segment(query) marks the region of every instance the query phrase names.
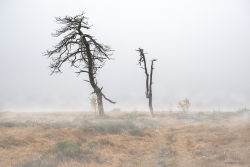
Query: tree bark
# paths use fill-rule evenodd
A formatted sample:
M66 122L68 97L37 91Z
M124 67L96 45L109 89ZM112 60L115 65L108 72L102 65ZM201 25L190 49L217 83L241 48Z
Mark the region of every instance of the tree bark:
M96 77L97 71L104 66L106 59L110 59L111 54L110 52L112 51L110 47L106 45L98 43L92 36L88 34L84 34L81 30L81 28L90 29L91 26L88 25L87 18L83 15L86 13L82 12L82 14L73 17L69 16L65 16L64 18L56 17L56 22L65 26L56 31L52 36L57 37L65 33L69 33L64 36L62 40L55 46L53 50L47 50L43 55L52 58L52 62L49 67L51 68L51 75L54 73L61 73L60 67L66 62L70 62L72 67L79 68L78 75L82 73L87 73L89 80L83 80L89 82L93 89L97 97L97 102L99 114L100 116L104 116L103 103L102 98L114 104L115 103L106 97L102 92L102 88L99 88ZM51 55L58 55L54 56Z
M150 74L150 78L149 80L149 75L147 70L146 59L144 54L143 49L139 48L140 49L136 50L140 52L140 57L139 62L140 66L143 61L144 65L144 68L142 67L144 69L146 76L146 98L150 99L149 100L149 107L151 114L152 117L155 117L154 110L153 112L152 99L152 86L153 82L152 84L153 68L154 70L153 66L153 62L157 60L155 59L154 58L151 62L151 69Z
M103 106L102 95L100 88L99 87L96 91L97 98L97 102L98 106L99 116L105 116L104 110Z
M103 105L102 97L103 95L100 88L97 85L94 80L93 67L93 61L92 56L89 45L84 36L82 36L82 38L84 45L85 45L88 59L88 68L89 80L91 85L94 90L94 94L95 92L97 97L97 102L98 106L99 116L105 116ZM81 30L80 33L82 34Z
M149 80L149 75L147 71L146 59L144 54L142 49L143 57L142 57L144 64L144 68L146 76L146 97L147 95L148 96L149 90L149 84L148 86ZM148 98L148 97L147 97L147 98Z
M149 106L152 118L153 117L155 117L152 104L152 86L153 82L152 84L153 69L154 69L153 66L153 62L156 61L155 59L151 61L151 66L150 77L149 92Z
M152 99L152 94L149 94L149 106L152 118L153 117L155 117L154 110L153 112Z

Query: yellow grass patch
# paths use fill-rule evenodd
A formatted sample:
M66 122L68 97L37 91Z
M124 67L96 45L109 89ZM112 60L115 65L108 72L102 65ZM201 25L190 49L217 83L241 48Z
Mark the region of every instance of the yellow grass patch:
M211 113L206 113L201 120L196 119L196 113L189 113L185 115L178 114L157 113L155 118L151 118L149 113L136 113L136 118L130 119L130 113L106 113L110 116L106 118L97 118L91 113L15 113L9 112L0 114L0 166L40 166L74 166L169 166L250 166L250 120L240 115L235 114L227 115L222 113L214 119Z

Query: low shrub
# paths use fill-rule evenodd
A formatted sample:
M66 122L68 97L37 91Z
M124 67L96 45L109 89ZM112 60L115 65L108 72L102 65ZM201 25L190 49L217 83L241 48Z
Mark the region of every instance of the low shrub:
M91 148L93 148L97 146L102 146L107 145L114 146L114 143L112 142L108 139L99 139L96 141L92 141L88 143L88 147Z
M88 143L88 147L91 148L93 148L97 146L98 144L98 142L96 141L92 141Z
M57 143L51 151L53 154L57 154L57 159L60 161L64 161L64 159L72 158L73 159L80 160L80 161L88 159L88 155L93 153L92 151L87 149L82 150L79 145L77 145L74 141L70 140L66 140L68 141L65 141Z
M139 123L145 126L156 127L160 126L160 123L158 121L147 119L142 119L138 120L138 122Z
M11 127L9 128L14 127L25 127L29 126L25 123L19 122L13 121L15 122L0 122L0 127Z
M107 145L114 146L114 143L112 142L108 139L98 139L98 143L101 145Z
M219 114L224 118L228 118L232 117L237 116L237 113L233 112L223 112Z
M143 134L142 130L138 129L132 129L134 130L130 130L128 133L132 136L143 136Z
M246 113L250 113L250 109L246 107L241 109L240 109L236 111L237 113L242 114Z
M120 134L125 131L128 130L135 128L136 128L136 126L134 122L130 121L101 121L99 122L98 122L94 124L93 125L94 128L98 131L103 133Z
M84 143L88 140L85 138L80 138L79 141L82 141L80 142Z
M41 159L29 161L24 162L24 163L14 164L11 166L16 167L54 167L58 166L58 163L52 159L47 157L44 157Z
M89 125L92 123L88 120L83 118L76 118L70 123L74 126L78 126L85 125Z
M128 120L131 121L136 121L138 117L138 114L137 116L136 111L135 113L134 111L130 113L127 117Z
M54 128L59 128L68 127L72 127L73 126L71 122L70 121L62 120L63 121L58 121L51 124Z
M79 147L75 142L71 140L67 140L67 141L60 142L55 145L52 151L54 152L52 153L59 153L63 154L67 156L71 156L76 152L78 152L80 148Z

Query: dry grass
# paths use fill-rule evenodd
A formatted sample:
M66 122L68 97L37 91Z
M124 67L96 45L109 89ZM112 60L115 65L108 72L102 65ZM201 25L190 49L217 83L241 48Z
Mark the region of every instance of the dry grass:
M151 119L149 113L107 113L110 117L102 118L95 118L93 114L89 113L22 113L6 112L0 114L0 166L25 167L33 166L37 167L60 166L66 167L75 166L139 166L143 167L185 166L250 166L250 119L247 118L248 115L242 115L235 113L206 113L199 120L196 113L188 113L187 115L179 113L172 114L164 113L156 113L156 118Z

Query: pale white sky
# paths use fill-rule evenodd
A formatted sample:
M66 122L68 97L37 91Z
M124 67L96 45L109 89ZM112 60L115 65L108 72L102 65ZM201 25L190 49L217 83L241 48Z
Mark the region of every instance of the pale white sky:
M145 96L145 75L143 71L138 65L139 53L135 51L139 46L147 52L148 67L151 59L156 58L153 80L153 105L156 110L167 110L171 101L175 106L180 99L189 98L192 106L192 110L210 110L214 109L227 110L233 110L250 106L250 80L249 76L250 68L250 0L212 0L208 1L202 0L118 0L94 0L90 1L84 0L67 1L63 0L25 0L21 1L15 0L10 1L2 0L0 6L0 111L77 111L90 110L89 99L92 87L82 79L87 79L87 75L78 76L74 73L76 69L70 68L69 64L64 65L62 74L50 75L49 65L50 59L43 57L41 53L51 48L61 40L50 35L60 26L55 23L55 16L75 15L80 14L81 10L85 11L90 23L94 26L86 32L94 36L98 42L109 45L115 50L114 55L115 60L108 61L98 74L98 83L107 97L118 103L114 105L104 101L104 109L108 111L117 107L131 112L133 109L149 111L148 102Z

